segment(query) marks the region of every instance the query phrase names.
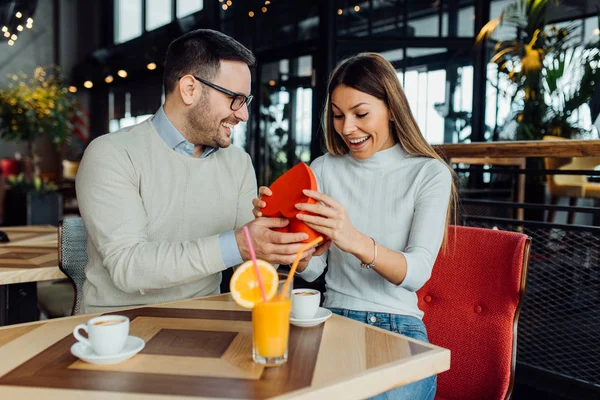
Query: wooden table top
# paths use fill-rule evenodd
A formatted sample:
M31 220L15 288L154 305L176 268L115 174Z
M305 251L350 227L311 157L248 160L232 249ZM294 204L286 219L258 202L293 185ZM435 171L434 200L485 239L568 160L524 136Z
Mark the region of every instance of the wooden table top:
M0 285L60 279L67 278L58 268L58 228L51 226L24 226L20 227L0 227L8 236L10 241L6 243L0 243Z
M450 365L450 351L335 315L319 326L308 328L291 327L288 364L278 367L266 368L253 362L251 358L251 312L236 305L228 294L115 312L131 318L130 334L144 338L146 347L133 358L119 364L102 366L85 363L69 353L75 341L71 331L75 326L89 319L90 315L78 316L0 328L0 398L79 399L182 399L197 398L360 399L448 370Z

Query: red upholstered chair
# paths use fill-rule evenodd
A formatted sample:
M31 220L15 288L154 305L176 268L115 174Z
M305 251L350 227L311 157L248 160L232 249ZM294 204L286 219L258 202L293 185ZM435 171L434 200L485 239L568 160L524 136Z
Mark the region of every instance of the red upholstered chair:
M431 343L451 350L451 363L450 370L439 375L436 399L500 399L509 398L512 390L516 360L516 339L518 318L524 295L528 261L531 239L521 233L505 231L457 226L450 226L448 248L440 250L430 280L418 292L419 307L424 311L424 320Z

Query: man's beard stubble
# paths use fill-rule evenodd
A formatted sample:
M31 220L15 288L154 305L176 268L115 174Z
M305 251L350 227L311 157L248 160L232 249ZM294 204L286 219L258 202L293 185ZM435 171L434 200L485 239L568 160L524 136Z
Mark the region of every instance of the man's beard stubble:
M202 101L197 103L188 113L188 136L192 144L218 148L223 148L227 147L231 144L229 138L220 132L221 125L221 121L217 121L213 114L207 97L203 97Z

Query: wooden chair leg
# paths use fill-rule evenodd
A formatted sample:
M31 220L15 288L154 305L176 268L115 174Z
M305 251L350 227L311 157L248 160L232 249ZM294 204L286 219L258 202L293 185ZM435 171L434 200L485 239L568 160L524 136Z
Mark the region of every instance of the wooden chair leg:
M552 209L548 211L547 219L546 222L553 223L555 218L556 211ZM550 204L554 206L555 205L559 202L560 198L561 197L555 196L551 196Z
M577 214L573 211L570 211L568 214L567 224L573 224L575 219L575 214ZM569 200L569 206L572 207L573 207L577 206L578 198L576 197L570 197Z

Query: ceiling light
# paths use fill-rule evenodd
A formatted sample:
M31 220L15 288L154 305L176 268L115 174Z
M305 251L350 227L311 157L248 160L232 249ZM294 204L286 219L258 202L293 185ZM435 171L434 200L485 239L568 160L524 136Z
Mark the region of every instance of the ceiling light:
M85 88L91 89L93 86L93 85L92 81L86 80L88 81L85 81L83 85L84 85Z

